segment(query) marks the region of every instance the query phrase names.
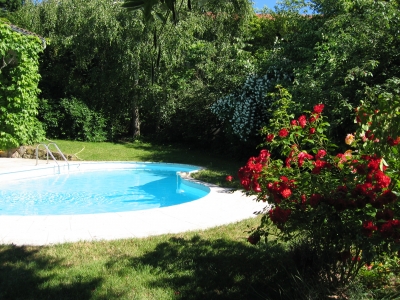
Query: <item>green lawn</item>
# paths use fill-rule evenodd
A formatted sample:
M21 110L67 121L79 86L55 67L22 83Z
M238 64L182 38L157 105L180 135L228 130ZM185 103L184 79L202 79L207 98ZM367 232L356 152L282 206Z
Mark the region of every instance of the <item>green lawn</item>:
M201 150L186 148L182 146L160 145L137 141L130 143L101 143L54 140L63 153L76 156L78 160L87 161L140 161L159 162L180 163L196 165L206 168L206 169L194 175L194 178L226 187L239 187L238 183L228 183L225 179L228 174L237 177L237 172L240 167L246 163L246 161L237 161Z
M30 247L0 246L0 299L216 299L253 299L266 291L266 283L263 276L256 276L265 271L258 269L262 260L268 259L265 252L245 242L247 226L255 226L258 220L250 219L239 223L215 228L210 230L171 235L165 235L140 239L131 239L106 242L83 242L45 247Z
M329 291L314 277L301 275L297 266L304 265L302 260L297 259L298 254L283 243L261 241L257 246L250 245L246 240L250 228L258 227L260 216L239 222L206 230L136 239L109 241L69 243L43 247L4 245L0 245L0 299L181 299L396 299L400 299L396 275L383 269L363 270L357 281L342 290ZM241 162L234 162L200 151L170 146L159 146L141 142L116 144L110 143L95 143L56 141L64 153L75 154L82 160L157 161L196 164L209 169L198 177L216 183L224 183L225 175L230 173L234 176Z

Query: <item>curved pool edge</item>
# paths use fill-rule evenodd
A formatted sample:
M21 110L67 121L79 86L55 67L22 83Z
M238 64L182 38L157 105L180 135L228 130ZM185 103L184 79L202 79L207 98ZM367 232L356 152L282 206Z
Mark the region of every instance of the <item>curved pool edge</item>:
M21 165L12 167L12 164L2 165L4 158L0 160L0 184L3 177L7 176L6 181L18 180L35 177L50 176L68 173L75 173L82 170L89 171L102 170L111 168L114 169L120 169L135 168L139 169L144 168L150 168L158 165L169 166L181 166L183 170L176 173L189 174L192 172L200 170L205 168L200 166L188 164L179 164L159 162L147 162L125 161L86 161L70 162L68 163L61 161L56 162L54 161L46 163L42 162L38 165L36 165L36 159L34 166L30 159L14 159L13 162ZM187 171L188 168L196 168L196 170ZM109 168L104 168L104 165L109 165ZM18 160L22 160L25 162L18 162Z
M169 233L174 234L187 231L200 230L236 222L255 216L254 212L263 210L267 203L256 202L253 197L247 197L240 191L234 191L196 180L190 177L184 179L210 187L210 193L204 197L190 202L172 206L147 210L126 212L83 215L13 216L0 215L0 244L35 245L39 246L70 242L123 239L128 238L138 238ZM23 166L19 165L17 160L11 163L13 171L26 168L39 168L34 166L28 166L25 161ZM5 169L12 170L7 168L1 168L1 163L4 158L0 158L0 174Z

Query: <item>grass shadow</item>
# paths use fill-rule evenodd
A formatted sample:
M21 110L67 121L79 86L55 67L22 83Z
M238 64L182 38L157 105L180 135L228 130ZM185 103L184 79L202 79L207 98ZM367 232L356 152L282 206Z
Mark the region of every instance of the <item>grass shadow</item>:
M275 245L255 247L249 244L223 239L205 239L197 235L188 238L172 237L166 242L159 243L152 251L138 257L125 257L129 262L129 268L150 268L154 275L154 279L149 279L146 283L151 289L168 288L174 291L176 299L284 299L281 288L283 276L288 275L281 272L282 264L288 267L290 264L281 246ZM110 260L106 267L111 269L119 262L120 258Z
M94 278L86 279L82 277L78 278L73 278L67 283L59 283L52 272L54 268L59 268L63 266L63 261L50 257L45 257L40 253L40 248L36 247L14 246L16 245L6 246L2 245L0 248L0 299L79 299L83 300L92 298L92 292L102 282L101 278ZM68 266L63 267L68 269Z
M296 256L285 246L275 243L266 243L262 241L256 246L243 242L243 231L234 229L232 224L232 228L220 227L211 231L135 239L93 242L83 242L45 247L0 246L0 299L195 299L348 299L396 299L399 294L396 289L389 292L382 290L369 291L362 283L353 286L352 290L330 291L321 285L321 281L313 276L306 276L300 273L296 267Z

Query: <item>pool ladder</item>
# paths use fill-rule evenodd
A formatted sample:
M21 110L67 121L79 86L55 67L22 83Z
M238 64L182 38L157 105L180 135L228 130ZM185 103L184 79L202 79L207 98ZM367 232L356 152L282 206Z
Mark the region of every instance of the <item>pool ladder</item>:
M48 144L47 145L43 143L38 144L36 148L36 165L38 165L38 154L40 146L42 146L45 148L47 157L47 163L48 165L49 155L49 154L56 163L58 167L59 172L60 174L60 165L56 159L53 154L49 149L50 145L54 145L60 155L67 164L69 170L70 165L67 159L61 151L59 147L58 147L56 143L53 142Z

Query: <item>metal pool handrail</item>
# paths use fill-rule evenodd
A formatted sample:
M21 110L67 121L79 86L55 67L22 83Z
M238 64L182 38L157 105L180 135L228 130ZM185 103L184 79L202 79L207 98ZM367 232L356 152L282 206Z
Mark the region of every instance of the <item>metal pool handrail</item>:
M36 165L38 165L38 151L40 146L42 146L46 149L47 161L47 165L48 163L49 154L56 163L58 167L58 168L60 172L60 166L58 162L52 153L49 149L50 144L51 145L54 145L56 148L58 152L65 161L67 163L68 169L69 171L69 163L68 161L59 148L55 143L50 143L47 145L43 143L41 143L37 145L36 150Z
M50 143L47 145L48 149L48 153L49 151L49 147L50 145L54 145L58 152L67 164L68 166L68 171L69 169L69 163L67 159L61 151L59 147L58 147L56 143L52 142L53 143Z

